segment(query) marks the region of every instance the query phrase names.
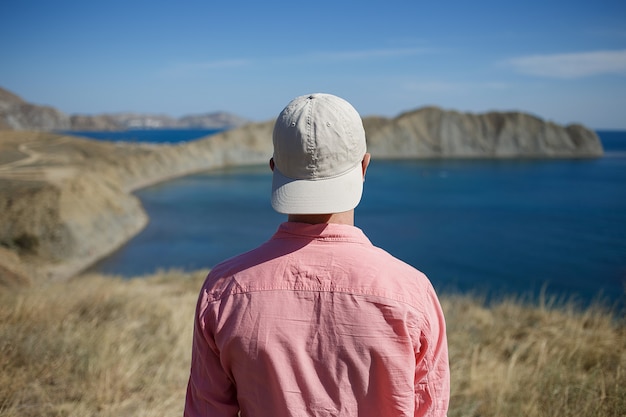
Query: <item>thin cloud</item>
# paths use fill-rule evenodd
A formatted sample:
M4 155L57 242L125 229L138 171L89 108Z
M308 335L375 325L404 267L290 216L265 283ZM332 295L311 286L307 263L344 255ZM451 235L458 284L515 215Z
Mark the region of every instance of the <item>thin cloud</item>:
M388 49L375 49L351 51L323 52L306 55L305 57L328 60L362 60L384 58L402 56L410 56L432 52L426 48L390 48Z
M412 82L407 84L406 87L409 90L414 91L434 93L446 93L456 91L462 86L460 84L456 83L437 81L433 81L429 82L427 81L425 82ZM462 87L465 88L465 86Z
M619 50L615 51L599 51L576 53L545 55L536 55L513 58L503 62L505 66L511 67L518 72L525 74L545 77L569 79L580 78L604 74L613 74L626 75L626 50Z
M390 48L388 49L378 49L343 51L333 51L315 52L281 56L268 57L261 59L245 59L247 58L199 62L189 62L172 65L160 71L159 75L163 77L183 77L199 73L215 70L256 66L274 65L306 63L313 61L323 61L327 62L332 61L350 61L392 58L402 56L410 56L432 52L431 50L424 48Z
M251 61L246 59L231 59L227 60L208 61L200 62L191 62L175 64L160 71L160 76L171 77L176 77L185 76L194 73L203 72L217 69L238 68L247 66L251 64Z
M464 82L429 81L428 81L421 82L412 82L405 85L406 90L428 93L455 93L479 90L503 90L509 88L508 84L500 82L478 82L474 83Z

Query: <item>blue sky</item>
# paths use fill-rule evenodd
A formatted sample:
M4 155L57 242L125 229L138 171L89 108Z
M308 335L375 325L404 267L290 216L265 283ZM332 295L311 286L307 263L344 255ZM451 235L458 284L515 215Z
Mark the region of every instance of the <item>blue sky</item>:
M520 110L559 123L579 122L596 129L626 129L626 0L616 1L440 1L396 0L351 2L338 0L294 1L133 1L4 0L0 4L0 85L33 103L51 105L69 114L132 111L173 115L226 111L257 121L272 119L293 96L313 92L331 92L350 100L362 115L394 116L429 104L460 111Z

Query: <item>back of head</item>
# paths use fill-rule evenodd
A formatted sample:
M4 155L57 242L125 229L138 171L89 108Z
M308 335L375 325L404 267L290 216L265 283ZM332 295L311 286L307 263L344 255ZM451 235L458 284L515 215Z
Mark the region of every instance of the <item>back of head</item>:
M355 208L361 199L363 187L363 176L361 162L366 154L366 140L362 121L358 113L347 101L334 95L317 93L298 97L293 100L285 107L276 120L273 133L274 163L272 190L272 206L278 212L288 214L325 214L345 212Z

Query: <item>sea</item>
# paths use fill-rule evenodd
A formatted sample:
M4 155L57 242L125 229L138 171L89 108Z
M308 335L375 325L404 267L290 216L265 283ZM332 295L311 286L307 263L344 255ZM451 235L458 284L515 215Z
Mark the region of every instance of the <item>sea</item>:
M558 303L572 302L585 306L595 301L624 312L626 293L626 131L598 131L606 153L598 159L428 160L373 160L368 170L362 201L356 211L355 222L375 244L425 273L439 293L468 293L489 299L507 297L533 301L545 299ZM92 267L91 271L130 278L170 269L194 270L212 267L222 260L251 249L268 239L285 216L274 212L270 205L271 174L267 165L220 169L176 179L136 191L150 218L148 226L120 249ZM215 133L219 130L133 130L124 132L80 132L76 134L102 140L167 143L192 140Z

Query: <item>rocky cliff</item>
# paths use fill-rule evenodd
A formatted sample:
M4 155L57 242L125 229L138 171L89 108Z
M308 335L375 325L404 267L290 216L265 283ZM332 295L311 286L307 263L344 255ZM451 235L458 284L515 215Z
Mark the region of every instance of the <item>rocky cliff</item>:
M528 114L516 112L494 112L483 114L460 113L455 111L447 111L434 107L427 107L403 114L393 119L375 117L365 118L364 123L368 139L368 148L374 156L385 158L504 158L597 157L603 154L602 145L596 133L580 125L561 126Z
M24 282L67 278L115 250L144 227L148 220L139 202L132 194L133 190L167 179L229 165L266 164L272 153L271 136L273 121L250 124L199 140L177 145L129 144L112 143L40 132L0 132L0 283ZM403 114L393 119L374 117L364 118L369 150L375 158L569 158L596 157L602 155L602 146L596 134L579 125L563 127L526 114L516 113L491 113L479 115L453 112L430 107Z

